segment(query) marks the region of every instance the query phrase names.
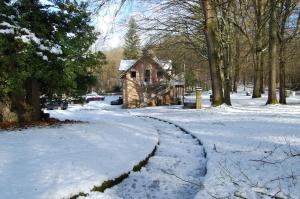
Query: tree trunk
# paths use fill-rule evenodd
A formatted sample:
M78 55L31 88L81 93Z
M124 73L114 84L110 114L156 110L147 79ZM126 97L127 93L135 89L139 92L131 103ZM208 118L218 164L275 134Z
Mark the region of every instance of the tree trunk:
M261 94L264 94L265 92L265 88L264 73L264 57L262 53L261 62L261 66L260 64L261 69L260 76L260 90Z
M286 85L285 76L285 68L284 51L284 44L280 44L279 57L279 82L280 86L279 91L279 103L282 104L286 104L286 96L285 83Z
M25 120L32 121L36 121L40 119L41 115L40 96L40 90L38 81L34 78L30 79L26 82L26 102L28 106L27 109L27 119Z
M228 56L229 62L229 88L230 92L233 92L233 86L232 82L233 76L233 62L234 64L233 55L233 46L230 42L229 47L229 56L228 54L229 58ZM230 32L230 38L232 38L232 34Z
M229 63L230 55L230 54L228 46L224 49L223 48L224 53L223 51L224 68L224 101L227 105L231 105L230 93L231 91L231 81L229 75L230 61Z
M261 96L260 86L261 80L260 82L261 70L261 65L260 67L261 61L261 52L258 52L258 50L256 50L254 64L254 82L252 98L260 98Z
M208 0L203 0L202 3L202 7L205 17L205 33L208 51L208 56L211 78L213 96L212 103L215 107L216 106L223 104L224 100L223 99L223 94L221 77L220 72L220 59L218 53L218 44L216 36L217 26L217 21L216 17L215 10L212 4L212 1Z
M285 2L281 2L280 13L280 20L279 39L279 85L280 83L279 92L279 103L284 104L286 104L286 82L285 65L286 63L285 58L286 44L288 41L285 37L286 25L290 12L288 11L291 7L291 1L283 1Z
M240 43L239 38L240 40L239 36L237 36L235 46L236 44L235 49L236 51L235 56L235 60L234 77L233 88L233 92L236 92L237 94L238 87L240 76Z
M276 0L270 0L270 10L269 29L269 61L268 65L269 69L269 76L268 93L268 97L267 104L274 104L278 103L276 95L276 69L277 63L276 65L277 51L277 39L276 41L277 33L276 13Z
M26 120L25 119L25 112L26 114L25 107L25 98L23 94L19 92L20 93L18 93L15 92L10 95L11 105L11 111L16 113L17 115L17 121L14 122L18 122L21 126Z
M13 89L8 95L7 98L10 102L9 106L10 110L10 112L15 114L17 116L13 117L13 120L10 120L10 122L15 122L20 124L21 126L25 121L25 112L26 114L25 105L25 97L24 92L22 87L23 85L19 87L21 88L16 89L18 88ZM17 67L15 62L13 61L11 65L9 67L10 73L12 74L17 71ZM12 53L15 54L15 52Z
M255 5L255 15L256 21L255 36L254 59L254 84L252 98L260 98L261 96L261 89L260 91L261 85L260 86L261 80L260 82L261 74L261 69L262 49L262 4L261 0L256 0L254 5Z

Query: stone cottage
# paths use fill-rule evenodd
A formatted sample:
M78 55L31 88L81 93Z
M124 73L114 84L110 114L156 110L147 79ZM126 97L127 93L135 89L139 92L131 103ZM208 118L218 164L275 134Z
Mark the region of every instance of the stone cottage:
M172 74L172 61L170 60L167 61L159 60L152 54L145 51L143 55L139 60L121 60L119 70L121 74L120 76L122 84L123 92L123 108L132 108L150 106L163 105L178 104L182 103L182 99L184 90L184 78L183 74L177 75Z

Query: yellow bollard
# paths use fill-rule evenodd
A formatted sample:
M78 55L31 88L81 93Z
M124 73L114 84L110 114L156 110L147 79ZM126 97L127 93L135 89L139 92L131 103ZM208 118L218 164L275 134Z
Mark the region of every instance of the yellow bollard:
M202 89L199 87L197 87L196 90L196 109L201 109L202 105Z

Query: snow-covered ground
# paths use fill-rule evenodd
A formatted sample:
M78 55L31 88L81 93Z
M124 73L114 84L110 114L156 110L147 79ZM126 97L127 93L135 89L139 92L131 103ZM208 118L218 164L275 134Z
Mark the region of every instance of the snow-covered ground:
M141 119L132 117L120 110L118 112L99 109L109 106L106 102L102 103L94 102L84 106L71 106L70 109L65 111L61 110L50 111L50 115L62 119L75 119L89 121L89 123L83 124L64 125L59 127L41 128L35 128L19 131L0 131L0 198L7 199L44 199L67 198L80 192L87 192L91 190L94 185L99 185L104 181L108 179L113 179L118 176L129 171L152 151L157 142L157 131Z
M189 130L202 140L208 153L208 162L207 166L208 172L204 180L204 189L200 190L196 198L238 198L242 197L249 198L271 198L266 195L274 195L286 198L300 198L300 96L289 97L287 101L293 105L277 105L265 106L266 98L265 94L261 99L251 99L251 96L246 96L244 92L232 95L233 106L210 107L209 102L209 94L203 93L204 108L200 110L184 110L179 107L158 107L132 110L132 113L139 115L149 115L168 120L178 124Z
M107 97L105 102L92 102L84 106L73 105L66 111L60 110L50 111L51 116L61 119L70 119L90 121L86 124L65 125L53 128L34 128L21 131L9 132L0 132L0 198L60 198L83 192L90 193L90 198L125 198L149 198L176 198L196 195L196 199L216 198L220 197L231 198L268 198L275 195L284 198L300 198L300 96L289 97L287 101L291 105L279 105L265 106L266 98L265 94L261 99L253 99L245 94L245 90L231 96L233 106L209 107L209 93L203 93L203 110L192 110L184 109L180 106L167 106L125 110L118 106L110 106L109 102L118 97ZM203 178L197 175L196 163L203 161L203 157L189 144L190 148L178 143L192 143L191 140L185 138L174 126L135 117L136 116L151 116L168 120L183 127L194 134L202 141L207 152L207 175ZM145 158L155 145L160 137L162 146L141 172L133 173L119 185L100 194L89 192L94 185L98 185L105 180L113 178L132 169L133 165ZM172 191L178 184L187 194ZM169 168L173 175L160 173L159 170ZM202 185L195 190L193 184L184 181L196 182ZM183 184L177 183L174 175L180 177ZM166 196L159 195L158 190L165 190ZM180 164L185 161L189 164L185 167ZM179 159L181 163L171 164ZM197 169L201 168L202 164L198 164ZM168 186L169 181L175 183ZM191 159L186 158L193 154ZM164 148L163 143L168 143ZM168 161L170 157L174 158Z
M137 199L155 198L160 199L190 199L194 197L202 186L202 178L206 173L206 162L205 153L201 144L197 139L186 133L181 129L172 124L147 118L146 121L152 124L159 131L159 141L160 143L154 157L150 158L149 163L139 172L133 172L120 184L104 192L105 193L93 192L89 193L88 197L82 197L79 199L90 199L109 198L113 199L120 198L128 199L132 198Z

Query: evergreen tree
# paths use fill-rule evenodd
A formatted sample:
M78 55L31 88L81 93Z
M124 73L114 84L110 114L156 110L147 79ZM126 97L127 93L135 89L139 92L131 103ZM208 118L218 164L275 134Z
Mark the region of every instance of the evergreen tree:
M94 27L90 25L90 13L87 12L87 3L77 3L76 1L64 0L54 0L54 7L42 5L39 0L19 0L12 3L8 0L0 2L0 90L0 121L22 121L36 120L40 118L40 95L46 95L50 97L54 95L61 96L65 94L69 96L80 95L85 93L89 85L94 84L93 67L101 65L105 60L103 53L92 53L89 49L96 39L97 35L94 31ZM3 112L3 106L10 110L12 114L17 116L12 118L6 118Z
M63 57L61 60L61 65L55 67L62 67L64 71L60 70L51 71L52 75L49 76L48 85L51 84L50 88L58 85L57 82L61 82L55 91L47 91L50 95L54 93L56 94L79 95L85 94L86 90L91 84L95 84L96 80L92 73L94 68L98 63L102 64L105 59L104 54L100 52L96 53L92 53L90 50L90 46L94 43L97 38L97 34L94 30L94 27L90 25L91 20L90 15L87 11L88 4L83 2L79 3L75 1L61 0L56 0L55 3L59 9L55 14L56 33L55 36L62 47Z
M139 37L137 33L137 25L135 20L132 16L129 22L129 29L125 36L125 41L124 54L124 58L127 59L135 59L139 58L140 54L140 41Z

